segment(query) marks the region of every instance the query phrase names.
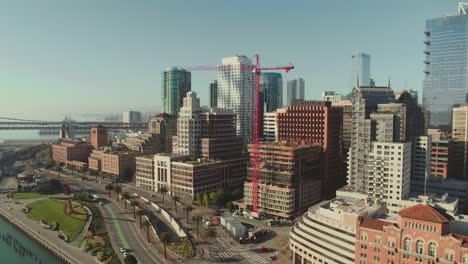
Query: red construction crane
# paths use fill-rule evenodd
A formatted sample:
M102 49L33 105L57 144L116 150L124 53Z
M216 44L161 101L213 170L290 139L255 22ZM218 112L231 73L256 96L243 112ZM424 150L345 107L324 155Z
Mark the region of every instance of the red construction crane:
M260 59L258 54L254 55L256 63L253 65L236 67L226 66L211 66L189 67L184 67L184 69L189 70L241 70L252 71L255 77L254 82L255 86L254 93L254 128L253 139L252 168L253 176L252 174L253 196L253 205L252 212L258 212L258 191L259 169L259 155L260 123L261 118L260 114L261 106L260 104L261 100L260 96L261 88L260 77L261 79L261 71L274 70L285 70L286 73L295 68L293 65L272 67L266 67L262 68L260 65Z

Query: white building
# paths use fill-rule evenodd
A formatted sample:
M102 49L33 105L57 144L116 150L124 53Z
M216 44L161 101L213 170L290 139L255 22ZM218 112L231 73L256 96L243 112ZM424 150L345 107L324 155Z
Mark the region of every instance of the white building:
M427 175L431 176L431 159L432 145L432 141L430 136L419 136L414 139L413 152L413 161L412 182L416 180L424 180Z
M277 112L276 111L274 112L270 112L264 113L263 124L263 136L265 141L269 141L273 142L276 141L277 129L277 123L276 116Z
M324 101L328 101L332 103L332 104L336 104L341 102L341 101L345 99L345 98L343 95L339 94L337 94L333 91L322 91L321 96L321 100Z
M253 124L254 87L254 75L252 71L248 70L242 70L242 66L252 66L252 61L245 56L237 56L229 58L223 58L222 63L219 67L218 76L217 104L219 108L223 108L232 109L237 116L237 135L242 136L245 140L245 144L252 142L253 136Z
M137 123L141 122L141 112L133 111L126 111L128 112L123 112L122 117L122 122L125 123Z
M174 153L189 155L197 157L199 156L201 141L201 115L204 109L200 107L200 100L197 96L195 92L189 91L186 96L183 100L183 105L180 110L177 121L177 136L173 138L173 149Z

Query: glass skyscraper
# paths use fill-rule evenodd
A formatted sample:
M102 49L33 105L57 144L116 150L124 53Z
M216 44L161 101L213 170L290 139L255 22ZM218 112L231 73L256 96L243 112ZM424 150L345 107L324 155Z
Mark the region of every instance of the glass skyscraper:
M281 73L267 72L261 73L261 87L263 99L264 111L267 112L273 112L277 109L282 107L283 99L283 84L282 77Z
M295 99L304 100L305 98L305 83L304 79L300 78L296 79L287 81L287 106L292 106Z
M466 97L468 89L467 70L468 19L466 12L467 4L459 4L459 13L446 15L440 18L426 20L426 36L424 53L426 54L424 62L426 66L424 70L425 76L423 83L423 103L430 112L430 126L436 128L449 128L451 121L451 111L454 105L466 102Z
M351 88L353 88L359 86L370 86L370 55L365 53L364 53L357 52L352 54L352 67L351 84Z
M179 67L168 67L161 75L162 86L161 93L161 103L162 107L161 112L166 113L177 116L179 111L183 104L183 99L186 95L187 92L191 91L191 72Z

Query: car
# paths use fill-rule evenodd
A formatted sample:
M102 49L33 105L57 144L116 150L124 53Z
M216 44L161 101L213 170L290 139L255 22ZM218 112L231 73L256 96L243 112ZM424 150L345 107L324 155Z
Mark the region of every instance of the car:
M120 247L120 252L122 253L126 253L127 251L128 250L124 247Z

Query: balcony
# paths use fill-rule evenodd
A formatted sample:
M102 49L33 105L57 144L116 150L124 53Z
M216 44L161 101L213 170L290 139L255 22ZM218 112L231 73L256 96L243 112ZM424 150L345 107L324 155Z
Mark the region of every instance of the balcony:
M426 55L430 55L430 50L428 49L426 49L422 52Z
M424 33L426 36L430 36L431 35L431 31L425 30Z
M423 44L430 45L431 44L429 40L427 40L423 42L425 43Z
M422 71L426 74L429 74L431 72L427 69L425 69Z
M427 65L431 64L430 63L430 62L431 61L427 60L422 61Z

